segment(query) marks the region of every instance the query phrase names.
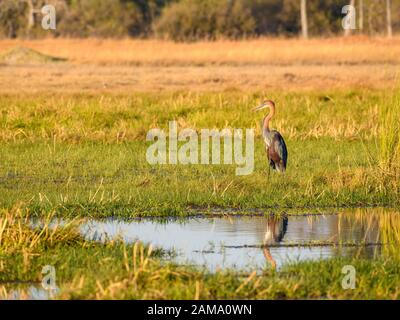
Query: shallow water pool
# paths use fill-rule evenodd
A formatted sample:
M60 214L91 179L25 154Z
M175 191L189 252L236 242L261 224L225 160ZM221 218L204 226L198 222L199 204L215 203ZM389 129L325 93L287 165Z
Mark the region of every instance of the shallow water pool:
M81 227L81 231L88 240L104 241L119 238L128 243L139 241L176 252L175 261L204 267L212 271L223 268L248 269L260 269L270 266L279 267L286 263L307 260L313 260L338 256L345 256L354 255L358 257L371 258L377 257L381 253L382 239L379 224L379 218L373 219L356 219L355 214L340 213L327 215L295 215L276 217L254 216L200 217L183 219L171 218L165 220L145 218L128 221L119 219L95 220L89 220Z

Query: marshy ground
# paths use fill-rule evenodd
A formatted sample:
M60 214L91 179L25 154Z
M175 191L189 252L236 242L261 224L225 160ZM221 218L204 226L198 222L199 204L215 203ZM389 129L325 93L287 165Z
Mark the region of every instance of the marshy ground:
M8 297L14 284L23 281L34 284L40 283L42 265L55 265L61 288L60 298L387 298L399 298L398 261L399 225L398 221L400 164L398 75L400 43L398 38L390 40L357 38L350 40L267 40L182 44L155 41L57 40L0 42L0 253L0 279L3 297ZM84 238L76 229L77 219L95 218L180 217L218 212L227 215L256 213L269 214L335 212L342 207L387 207L390 212L378 208L362 211L352 223L369 229L373 224L385 237L388 247L380 248L384 253L371 258L361 255L339 255L322 260L302 261L285 265L277 271L266 266L261 273L226 269L216 272L164 260L167 253L158 248L149 255L149 246L115 240L103 243ZM149 129L157 127L167 130L170 120L176 120L180 130L186 128L199 129L256 128L255 171L247 176L235 176L236 165L151 165L146 162L146 134ZM265 95L277 103L277 114L271 125L284 135L289 151L288 170L284 177L274 174L269 177L260 132L261 115L249 112ZM27 221L48 218L73 219L70 226L32 230ZM342 267L347 264L354 265L357 271L357 286L355 290L344 290L341 285ZM29 46L43 55L26 50L10 60L10 49ZM93 275L91 265L101 265L99 272ZM375 218L379 223L362 224Z

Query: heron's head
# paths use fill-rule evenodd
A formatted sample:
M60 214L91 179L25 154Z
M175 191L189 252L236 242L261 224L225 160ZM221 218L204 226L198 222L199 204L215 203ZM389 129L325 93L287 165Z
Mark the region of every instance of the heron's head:
M257 111L265 108L275 108L275 104L272 100L264 99L261 104L253 109L253 111Z

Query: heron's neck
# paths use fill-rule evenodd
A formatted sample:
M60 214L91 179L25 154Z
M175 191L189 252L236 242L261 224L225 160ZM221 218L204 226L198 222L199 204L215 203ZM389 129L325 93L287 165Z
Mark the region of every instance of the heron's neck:
M263 127L265 130L270 131L269 124L270 120L271 120L275 113L275 108L276 107L272 106L270 107L270 111L268 115L264 118Z
M264 247L263 250L264 255L267 261L268 260L271 264L272 268L275 269L276 267L276 262L272 256L270 252L270 249L268 247Z

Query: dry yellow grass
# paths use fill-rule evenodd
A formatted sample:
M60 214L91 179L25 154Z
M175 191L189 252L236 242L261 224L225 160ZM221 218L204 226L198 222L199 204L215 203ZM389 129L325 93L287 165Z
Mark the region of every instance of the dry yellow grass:
M396 83L400 67L383 67L379 65L350 66L241 66L172 67L160 67L108 66L78 65L61 64L63 65L29 66L6 66L0 67L0 94L11 93L38 93L42 92L77 93L85 92L98 94L113 93L127 93L145 91L185 90L196 91L222 91L241 90L245 92L250 92L255 90L267 92L273 89L283 90L287 92L299 90L321 90L342 89L369 88L386 89L391 87Z
M75 92L121 92L171 90L218 91L236 89L248 91L259 90L282 89L286 91L307 89L318 90L339 88L372 88L385 89L396 84L400 63L400 38L391 39L379 38L354 38L317 39L308 41L296 39L264 39L241 41L228 41L184 43L150 40L51 39L39 40L0 40L0 55L18 46L29 47L47 55L69 59L68 62L42 65L0 65L0 93Z
M81 63L155 65L193 65L216 64L231 64L235 65L246 64L330 64L343 63L354 64L377 63L400 63L400 36L393 39L353 37L349 38L315 39L307 41L296 39L270 39L266 38L243 41L229 41L182 43L154 40L111 40L89 39L80 40L64 39L51 39L34 41L14 40L6 40L0 41L0 54L16 46L25 46L39 51L46 54L67 58L75 62Z

